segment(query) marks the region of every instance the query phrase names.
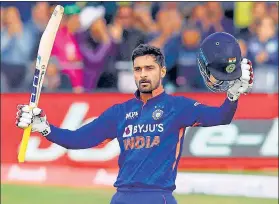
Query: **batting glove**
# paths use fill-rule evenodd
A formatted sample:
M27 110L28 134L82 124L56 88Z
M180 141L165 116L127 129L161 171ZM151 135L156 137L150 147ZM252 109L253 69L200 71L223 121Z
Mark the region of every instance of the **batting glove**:
M44 136L46 136L51 132L49 124L47 121L46 116L42 110L42 109L36 107L31 110L28 105L18 105L17 108L18 109L16 119L16 126L22 129L24 129L28 127L30 125L32 125L31 131L34 132L39 132Z
M241 65L242 75L235 83L227 92L228 99L231 101L237 101L241 94L246 94L250 92L251 92L253 85L253 70L251 61L245 58L241 61Z

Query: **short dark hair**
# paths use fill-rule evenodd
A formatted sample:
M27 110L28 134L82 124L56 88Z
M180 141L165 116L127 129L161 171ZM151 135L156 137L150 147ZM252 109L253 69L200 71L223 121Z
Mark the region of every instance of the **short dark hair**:
M154 57L156 62L159 66L164 67L165 65L165 57L159 48L146 44L141 44L133 50L132 55L132 60L134 64L135 57L136 58L140 56L150 55Z

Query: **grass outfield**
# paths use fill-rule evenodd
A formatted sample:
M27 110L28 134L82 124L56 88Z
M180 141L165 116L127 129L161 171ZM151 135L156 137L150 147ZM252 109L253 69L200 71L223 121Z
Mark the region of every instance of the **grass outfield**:
M109 204L114 191L106 189L94 189L76 188L41 186L22 185L6 184L1 184L1 204L65 204ZM279 200L273 199L260 199L256 198L236 197L211 196L199 195L180 195L174 194L179 204L277 204Z
M271 176L278 176L278 169L273 169L261 170L255 171L257 170L243 170L239 169L241 170L222 170L218 171L214 170L210 171L211 170L198 170L188 171L190 170L180 171L181 172L186 172L203 173L210 173L227 174L235 174L250 175L254 175Z
M1 204L51 204L109 204L111 198L115 191L108 189L99 189L77 188L61 187L39 186L25 185L5 184L1 184ZM235 197L216 196L196 195L180 195L174 194L179 204L278 204L278 199L261 199L257 198ZM252 171L200 171L196 170L191 172L210 173L220 173L239 174L262 175L278 176L278 170Z

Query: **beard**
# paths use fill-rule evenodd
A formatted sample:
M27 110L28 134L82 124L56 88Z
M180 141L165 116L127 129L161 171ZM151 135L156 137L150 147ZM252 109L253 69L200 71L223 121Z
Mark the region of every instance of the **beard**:
M136 82L137 86L137 87L140 93L149 94L150 94L154 91L153 90L157 89L160 85L160 80L158 80L158 82L153 86L150 80L140 80L137 84Z

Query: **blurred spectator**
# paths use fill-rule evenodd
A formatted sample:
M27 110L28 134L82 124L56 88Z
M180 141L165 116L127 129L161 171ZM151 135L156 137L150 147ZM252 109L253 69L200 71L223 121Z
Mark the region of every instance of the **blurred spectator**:
M157 14L156 18L158 29L158 31L154 33L149 34L148 38L149 44L158 47L162 49L165 55L166 59L166 66L168 70L170 70L174 67L175 63L175 60L177 56L177 52L175 52L180 44L179 40L177 38L180 34L182 24L183 20L181 15L177 8L172 5L174 9L167 10L165 4L163 4L161 9Z
M144 33L134 27L134 13L133 9L131 5L126 5L122 6L119 6L117 10L116 15L114 19L112 24L109 27L110 32L112 35L114 39L118 44L118 54L116 58L117 61L130 61L131 59L131 54L134 48L141 44L145 42L145 37Z
M67 75L68 75L70 79L75 93L79 93L83 92L83 58L77 41L75 37L76 32L80 29L80 25L79 18L80 8L75 5L65 5L64 15L59 29L56 35L56 37L52 51L52 56L55 56L59 61L62 67L62 72Z
M258 27L260 22L263 17L267 15L267 6L266 2L255 2L253 3L252 14L252 22L249 27L250 36L252 36L256 34L257 27Z
M201 4L202 3L195 1L197 2L189 1L184 1L186 2L180 1L182 2L178 2L178 8L183 16L188 19L191 15L193 9L197 6Z
M191 17L190 20L195 23L199 27L202 32L202 39L203 39L207 36L215 32L226 32L231 34L234 35L235 31L234 25L232 20L227 18L224 14L224 12L220 3L221 2L206 2L208 3L197 5L193 10L193 12Z
M174 84L175 84L176 72L175 62L178 54L177 50L179 49L180 43L179 37L182 24L183 20L179 10L177 8L177 3L172 3L168 4L167 2L163 2L160 6L161 9L156 13L157 32L149 33L147 38L148 43L156 47L161 48L165 55L165 59L166 65L168 71L163 83L166 87L166 91L172 91L175 89ZM171 9L167 9L169 5Z
M155 32L149 33L147 37L149 44L159 48L163 48L164 47L166 43L173 34L174 32L171 21L169 21L169 18L170 16L167 10L161 10L157 13L156 20L157 25L157 29ZM166 56L166 53L165 54Z
M52 60L49 64L47 70L43 85L43 91L46 92L65 91L67 92L72 91L72 87L71 82L68 76L60 72L59 64L58 61Z
M133 8L131 4L126 2L127 3L121 2L118 6L115 17L110 25L108 26L109 32L113 39L113 41L116 45L115 55L110 56L106 63L107 68L111 74L109 81L116 81L111 85L115 86L116 85L119 89L119 80L114 77L120 78L123 70L127 71L130 77L132 73L132 67L130 63L131 61L131 54L134 48L146 41L146 37L144 33L140 30L136 28L135 21L136 21ZM135 81L131 81L132 84Z
M269 13L271 17L272 17L274 21L276 26L276 30L278 31L278 2L276 3L272 3L270 4Z
M105 18L108 24L112 22L114 16L117 8L117 2L113 1L103 1L102 4L105 8ZM92 3L91 1L90 3ZM88 3L89 5L89 2Z
M22 22L24 22L24 23L29 19L30 19L31 14L30 10L31 11L32 4L34 4L34 2L18 1L1 1L1 6L6 8L11 7L15 7L19 10L19 14L21 17Z
M4 93L12 91L9 89L9 85L7 79L5 75L1 73L1 93Z
M266 2L254 2L252 13L254 22L255 21L259 21L262 17L266 15L268 11L267 10L267 6Z
M48 3L46 2L36 2L32 9L32 17L29 21L28 23L33 27L34 31L36 31L40 33L44 31L46 27L50 17L50 8Z
M253 92L278 92L278 31L276 31L275 23L271 16L264 16L260 21L258 26L256 30L256 36L249 41L248 48L249 53L251 53L252 60L254 64L255 85L253 88Z
M196 63L196 54L198 49L201 42L201 34L200 30L193 25L186 25L182 32L180 44L182 44L182 45L179 50L179 54L177 59L178 75L176 82L180 87L184 87L186 91L187 90L191 90L192 89L202 91L200 90L205 90L205 89L202 77L201 77L198 69Z
M248 58L250 59L248 56L247 44L246 43L243 39L238 39L239 45L240 45L241 53L242 57L245 58L243 57Z
M156 17L156 21L157 27L156 31L150 34L149 37L149 41L153 40L152 44L155 46L159 47L163 47L163 41L160 41L161 43L156 42L154 39L159 37L162 34L168 34L164 37L169 37L176 34L180 33L183 22L183 17L180 11L177 7L178 6L176 2L162 2L161 5L160 10L157 12Z
M97 85L101 75L105 70L106 59L111 55L115 48L115 44L111 38L108 31L104 17L105 11L101 5L97 7L88 7L84 9L81 13L79 18L80 20L82 31L78 32L76 36L78 41L78 44L82 54L84 62L84 72L83 81L84 87L87 92L91 91L95 89Z
M260 21L256 31L256 36L252 38L249 42L249 52L250 52L253 59L252 59L255 65L265 64L276 65L278 70L278 34L276 31L275 23L273 19L269 16L265 16Z
M0 27L1 26L0 28L2 28L0 29L4 28L4 20L5 12L5 8L1 7L1 17L0 19L1 23Z
M32 15L30 20L26 23L26 27L28 27L32 33L32 34L34 41L34 47L31 53L31 59L36 59L39 45L42 34L44 31L46 27L50 17L50 8L48 3L46 2L36 2L36 3L32 8Z
M206 8L204 4L200 4L193 8L192 13L190 20L192 22L196 24L200 29L202 33L202 39L203 39L207 36L213 32L212 29L211 23L209 18L207 17L207 13Z
M137 1L139 2L134 2L133 9L134 7L134 16L135 20L134 23L135 27L143 32L147 33L156 32L157 30L157 26L155 22L152 17L152 2L143 2Z
M61 2L65 9L65 13L54 44L50 65L50 70L47 74L47 79L44 85L44 90L53 92L58 91L70 90L75 93L90 92L98 88L118 88L118 90L130 92L136 88L129 85L134 84L131 60L131 54L134 48L142 43L148 43L161 48L166 57L167 75L164 81L166 92L170 86L173 91L179 86L185 91L205 91L203 82L196 66L196 52L202 39L213 33L222 31L230 33L239 39L242 56L253 60L255 79L254 91L267 92L279 91L273 88L278 85L278 40L278 2L230 2L224 3L216 2L70 2ZM30 91L30 82L34 72L25 71L36 58L40 39L56 4L55 2L6 2L1 5L1 81L2 91L19 91L21 87L28 91ZM24 76L28 82L28 90L23 82Z
M29 62L30 58L30 52L32 48L33 42L32 34L28 28L22 23L20 18L19 11L14 7L10 7L5 10L3 18L3 26L1 30L1 61L8 64L21 65L25 65Z
M168 20L171 24L172 25L172 29L173 33L179 33L181 30L183 22L183 17L178 7L179 6L178 2L162 2L162 6L161 10L167 11L168 15Z
M25 74L26 67L30 62L31 52L33 48L34 42L31 30L22 23L19 13L16 7L9 7L5 9L3 17L3 23L1 29L1 74L4 74L7 80L10 87L13 88L19 87Z
M67 92L72 92L72 86L69 77L61 72L61 67L59 63L55 58L51 58L49 61L46 73L42 87L42 92L62 92L60 91ZM24 84L22 87L19 91L30 91L32 88L33 79L33 75L35 70L35 61L28 67L28 71L25 79Z
M215 2L211 1L213 2L207 2L206 5L208 15L207 15L211 22L214 32L226 32L231 34L234 35L235 31L234 25L232 20L227 18L224 14L224 11L220 2Z

